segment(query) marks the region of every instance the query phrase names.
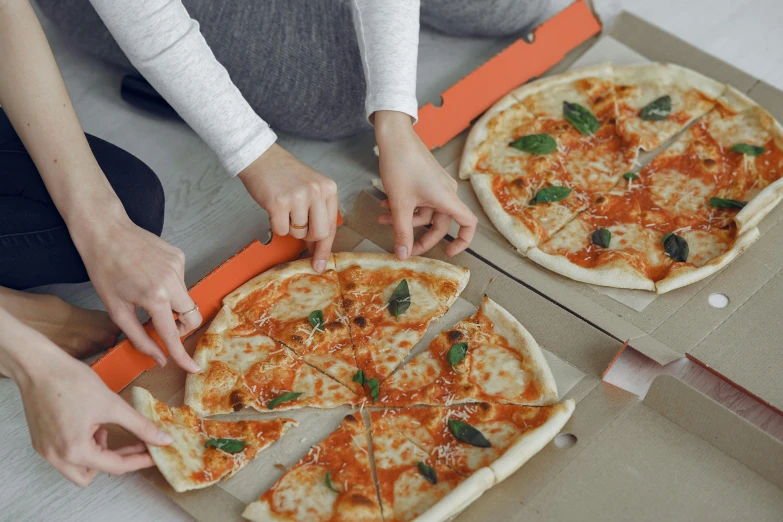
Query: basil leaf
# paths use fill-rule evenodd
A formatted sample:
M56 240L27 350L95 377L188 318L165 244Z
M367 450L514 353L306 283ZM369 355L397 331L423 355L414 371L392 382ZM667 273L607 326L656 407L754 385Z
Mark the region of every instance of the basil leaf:
M586 135L594 134L600 127L600 123L594 115L588 109L581 105L564 101L563 104L563 111L565 119L571 123L581 134Z
M435 470L422 461L418 461L416 464L420 472L425 479L433 485L437 485L437 474Z
M393 292L388 303L387 307L390 313L397 318L408 309L411 303L408 283L406 279L402 279Z
M379 382L377 378L372 378L368 380L367 379L366 383L370 390L370 394L372 399L372 402L375 403L378 397L379 393Z
M465 357L467 353L468 347L468 342L461 342L453 345L449 351L447 355L447 359L451 366L454 366L462 361Z
M206 441L205 446L206 448L213 447L224 452L234 454L242 451L247 444L247 442L234 439L218 438L219 439L211 438Z
M508 145L521 151L539 155L546 155L557 150L557 143L549 134L535 134L524 136L510 143Z
M280 395L276 397L268 403L267 407L270 410L274 409L276 406L284 402L288 402L294 400L300 396L303 392L288 392Z
M570 195L572 189L560 186L552 186L539 190L531 200L531 204L554 202L561 201Z
M492 447L490 443L480 431L466 423L455 419L448 419L448 425L453 435L459 440L477 447L486 448Z
M316 310L309 314L308 319L309 322L314 329L318 331L323 332L324 321L323 318L323 312L320 310Z
M363 370L358 370L354 376L353 377L352 381L358 383L363 386L366 382L367 380Z
M671 99L669 95L665 95L658 98L647 105L640 111L640 116L643 120L652 121L660 121L665 119L671 114Z
M667 254L674 260L680 262L686 262L689 254L689 248L686 240L677 234L669 233L663 237L662 243Z
M601 228L592 232L591 239L592 243L603 248L608 248L610 243L611 237L611 231L605 228Z
M740 153L746 155L755 157L760 155L765 152L766 149L762 146L755 146L744 143L738 143L731 147L732 152Z
M623 178L627 180L636 180L640 177L638 175L632 172L625 172L627 173L623 174Z
M722 208L734 208L741 209L745 207L747 203L739 201L733 199L729 199L714 197L709 198L709 205L713 207Z
M326 472L325 481L328 488L334 492L339 494L340 492L334 486L331 480L331 470L330 470Z

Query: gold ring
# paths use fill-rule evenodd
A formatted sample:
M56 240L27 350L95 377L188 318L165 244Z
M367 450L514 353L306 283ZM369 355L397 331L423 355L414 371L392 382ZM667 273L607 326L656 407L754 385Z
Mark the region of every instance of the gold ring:
M308 229L309 223L307 223L303 225L298 225L296 224L292 221L290 221L290 225L293 229L300 230Z
M195 305L192 309L182 313L176 312L178 317L178 318L183 317L186 315L190 314L199 310L199 307L196 303Z

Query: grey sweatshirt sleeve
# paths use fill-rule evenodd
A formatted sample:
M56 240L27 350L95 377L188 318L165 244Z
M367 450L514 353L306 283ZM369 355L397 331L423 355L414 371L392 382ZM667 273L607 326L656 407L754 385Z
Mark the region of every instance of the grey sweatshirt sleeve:
M420 0L352 0L353 15L354 23L363 63L366 83L365 111L368 118L377 110L395 110L409 114L415 121L417 117L416 85Z
M230 78L225 68L218 62L200 32L198 23L190 17L180 0L134 0L127 2L115 0L90 0L104 22L131 62L147 80L172 106L217 155L225 169L234 177L267 150L277 139L275 134L250 106Z

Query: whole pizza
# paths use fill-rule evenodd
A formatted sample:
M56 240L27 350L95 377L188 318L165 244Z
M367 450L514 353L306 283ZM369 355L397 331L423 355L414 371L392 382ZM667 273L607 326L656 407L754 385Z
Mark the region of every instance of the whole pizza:
M250 408L262 413L303 408L355 407L338 428L314 446L271 487L245 509L243 516L252 521L378 521L444 521L452 518L491 487L508 477L551 441L563 427L574 411L574 400L559 401L555 381L537 342L512 315L486 296L475 313L446 328L423 350L410 354L430 326L447 312L469 281L467 269L424 257L399 261L388 254L335 253L323 273L314 273L308 260L295 261L264 272L224 298L223 307L200 339L193 358L204 370L187 376L183 405L171 406L157 401L145 389L133 388L134 407L175 438L172 446L148 448L159 470L177 493L209 486L231 477L297 425L295 419L281 418L235 421L206 418Z
M460 164L460 178L469 179L490 221L522 255L555 272L579 281L605 286L666 292L705 278L731 262L760 236L756 225L783 197L783 128L767 111L733 88L676 65L653 63L621 67L605 64L547 78L522 86L499 101L471 129Z

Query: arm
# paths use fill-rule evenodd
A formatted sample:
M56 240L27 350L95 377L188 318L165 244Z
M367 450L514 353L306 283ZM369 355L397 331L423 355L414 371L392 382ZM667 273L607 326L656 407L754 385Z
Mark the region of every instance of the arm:
M426 252L447 234L453 218L460 226L459 235L447 248L447 255L454 255L467 248L474 234L477 219L456 195L457 182L446 173L417 136L412 127L417 118L416 77L419 25L419 0L380 2L373 0L352 0L355 29L363 61L367 90L365 107L369 121L375 125L375 134L380 153L380 173L389 199L382 204L392 212L379 217L379 223L393 226L395 237L395 251L398 258L403 259ZM413 227L432 224L431 228L414 244Z
M0 102L34 162L55 204L66 223L96 289L112 318L139 350L152 356L162 365L166 360L163 351L145 332L136 315L136 306L142 306L149 312L171 356L182 366L193 371L193 363L180 342L179 336L197 327L201 320L199 314L189 314L178 327L171 316L172 309L185 312L194 306L184 286L184 256L176 249L132 223L91 152L42 29L29 3L22 1L0 1Z
M279 235L291 235L312 243L313 267L320 272L325 265L334 236L337 211L337 187L333 181L305 165L274 143L277 136L253 110L233 83L224 67L218 62L200 32L198 23L190 17L180 0L141 0L130 2L111 0L91 0L92 4L132 63L218 156L230 175L238 175L253 198L269 212L272 231ZM289 223L310 224L307 230L289 228Z
M0 308L0 374L8 376L15 381L20 390L33 448L73 483L82 487L87 486L99 470L115 475L152 466L153 462L142 443L108 450L108 433L101 424L118 424L149 444L166 445L172 442L170 435L159 431L153 423L134 410L122 399L108 389L91 369L69 356L40 333L26 326Z

